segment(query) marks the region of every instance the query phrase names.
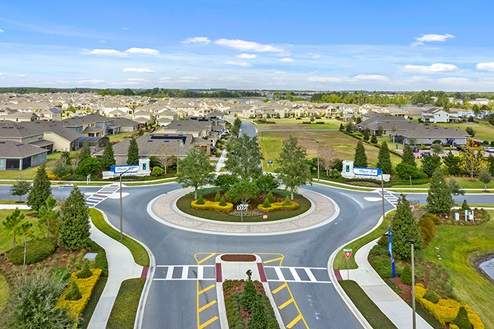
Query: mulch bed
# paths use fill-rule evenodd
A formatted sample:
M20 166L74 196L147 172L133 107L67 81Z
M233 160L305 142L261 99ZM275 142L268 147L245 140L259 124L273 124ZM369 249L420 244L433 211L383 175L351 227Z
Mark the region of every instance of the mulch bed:
M251 262L256 261L256 257L254 255L244 254L226 254L221 256L221 260L225 261L240 262Z

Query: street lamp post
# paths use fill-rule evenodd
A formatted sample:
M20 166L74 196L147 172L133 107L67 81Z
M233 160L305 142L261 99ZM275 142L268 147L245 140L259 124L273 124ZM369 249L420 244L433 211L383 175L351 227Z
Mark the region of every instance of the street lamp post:
M382 203L382 213L383 220L382 222L384 226L385 224L385 202L384 191L384 187L383 172L381 168L381 185Z

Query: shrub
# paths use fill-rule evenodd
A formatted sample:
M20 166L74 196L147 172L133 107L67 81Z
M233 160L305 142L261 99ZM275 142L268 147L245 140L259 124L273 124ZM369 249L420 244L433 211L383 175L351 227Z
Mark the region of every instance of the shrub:
M422 220L429 219L430 219L437 225L441 224L441 221L437 215L431 213L427 213L422 216Z
M388 237L383 235L382 234L378 241L378 245L382 246L387 247L388 243Z
M265 207L264 204L259 204L257 208L262 211L267 212L273 212L279 210L293 210L298 209L299 205L297 202L292 201L291 200L289 205L285 204L286 201L282 202L275 202L270 204L270 207Z
M418 222L418 225L420 229L420 233L422 237L424 245L424 249L429 243L432 239L434 237L436 228L435 225L434 221L430 218L424 218Z
M472 329L472 325L468 317L468 314L466 308L462 305L459 309L458 313L453 323L460 329Z
M204 205L205 203L205 201L203 197L201 196L203 195L199 195L199 196L196 202L197 205Z
M55 252L55 243L54 239L50 238L45 238L41 239L32 240L27 242L26 255L26 264L32 264L41 261L45 259ZM13 263L18 264L23 264L24 258L24 244L14 247L9 253L9 258Z
M82 298L82 296L78 287L78 286L75 281L72 281L69 285L67 294L66 295L65 299L69 301L73 301L78 300Z
M466 200L465 198L462 204L461 209L463 211L467 210L471 210L471 209Z
M222 206L223 207L227 205L225 198L224 199L223 195L219 201L219 206Z
M220 191L217 191L217 192L214 199L215 202L220 202L221 198L221 196Z
M62 282L66 282L68 279L70 275L68 268L64 267L58 267L60 268L56 268L54 274L52 275L52 279L57 280Z
M89 260L85 259L84 262L84 264L82 270L77 274L77 278L82 279L88 278L92 276L92 273L89 267Z
M152 170L151 175L154 176L160 176L164 174L164 169L158 166L156 166L152 168Z
M270 191L267 195L267 199L268 199L270 203L272 203L276 201L274 196L272 192Z
M283 205L287 206L291 204L291 201L288 195L284 198L286 199L283 201Z
M439 299L437 295L430 286L425 293L423 297L425 299L435 304L438 303Z
M263 208L270 208L271 206L271 204L268 198L265 198L265 199L263 203Z
M198 204L199 199L195 201L191 201L191 208L197 210L210 210L224 212L231 212L233 209L233 204L228 202L224 202L226 204L221 206L221 202L204 201L204 204ZM224 201L224 198L222 198L223 200Z
M406 264L403 269L401 275L401 282L407 285L411 285L412 283L412 277L411 268L409 264Z

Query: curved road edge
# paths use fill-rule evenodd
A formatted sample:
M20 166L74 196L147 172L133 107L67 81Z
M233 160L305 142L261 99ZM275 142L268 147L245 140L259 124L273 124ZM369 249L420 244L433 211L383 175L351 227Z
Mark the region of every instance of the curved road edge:
M356 238L343 244L336 249L329 257L327 266L328 270L328 274L330 278L333 283L336 290L345 303L349 308L361 324L363 328L372 329L372 327L358 309L353 302L344 291L338 281L334 272L333 265L334 259L338 253L344 246L357 240L373 231L381 225L385 217L381 216L379 220L374 227L367 232Z

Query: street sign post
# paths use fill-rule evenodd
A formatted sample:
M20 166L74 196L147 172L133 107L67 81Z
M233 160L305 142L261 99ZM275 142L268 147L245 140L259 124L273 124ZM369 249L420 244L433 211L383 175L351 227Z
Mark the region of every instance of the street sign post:
M343 251L345 255L346 259L347 271L347 278L349 281L349 269L348 260L350 257L352 253L352 249L350 248L347 248L343 249Z
M236 208L239 212L240 210L241 216L241 221L243 221L243 211L246 211L248 208L248 204L239 204L239 206L238 204Z

